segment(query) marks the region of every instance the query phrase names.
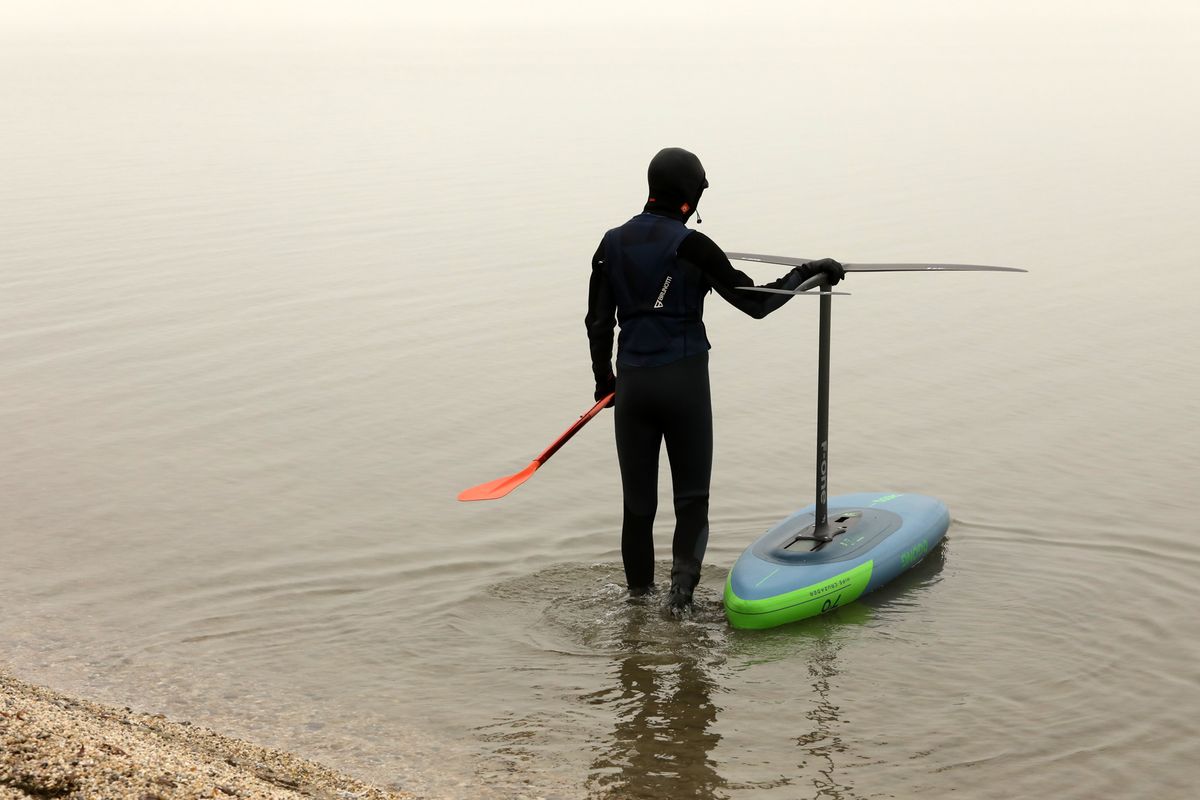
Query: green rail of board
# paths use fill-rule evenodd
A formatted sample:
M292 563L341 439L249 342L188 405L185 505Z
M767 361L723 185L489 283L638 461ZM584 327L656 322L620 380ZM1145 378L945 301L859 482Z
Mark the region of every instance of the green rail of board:
M724 602L728 617L733 627L741 629L764 629L822 614L853 601L862 595L869 583L873 570L873 559L824 581L782 594L757 600L749 600L738 597L732 589L730 579L725 582Z

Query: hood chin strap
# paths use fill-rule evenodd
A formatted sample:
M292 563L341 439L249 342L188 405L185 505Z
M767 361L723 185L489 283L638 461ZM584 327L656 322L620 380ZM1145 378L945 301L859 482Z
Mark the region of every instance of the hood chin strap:
M681 200L664 192L658 192L650 194L643 210L685 221L698 211L699 198L693 201ZM701 222L698 215L697 223Z

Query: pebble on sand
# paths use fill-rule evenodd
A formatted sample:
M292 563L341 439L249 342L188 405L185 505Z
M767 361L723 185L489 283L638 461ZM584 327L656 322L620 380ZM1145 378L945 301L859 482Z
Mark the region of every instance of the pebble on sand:
M0 670L0 800L23 800L48 797L111 798L118 800L174 800L178 798L238 798L342 800L406 800L410 795L373 787L292 754L247 743L194 725L169 721L165 717L117 709L74 698L18 680Z

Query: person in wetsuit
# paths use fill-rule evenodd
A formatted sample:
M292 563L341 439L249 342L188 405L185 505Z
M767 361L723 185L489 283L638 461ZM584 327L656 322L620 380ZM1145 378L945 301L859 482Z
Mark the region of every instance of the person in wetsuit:
M649 197L641 214L605 234L593 257L586 319L597 401L615 390L615 432L624 503L621 545L627 585L632 595L648 594L654 587L653 523L656 511L659 452L665 439L671 471L676 522L668 608L681 613L691 606L708 540L708 513L713 437L708 365L709 343L702 318L704 297L711 291L758 320L782 306L791 296L736 290L754 283L746 274L734 268L724 253L709 237L685 227L709 181L697 156L680 148L666 148L653 157L648 170ZM825 258L794 269L765 287L793 289L820 271L833 286L845 276L840 263ZM612 364L614 326L619 323L615 373Z

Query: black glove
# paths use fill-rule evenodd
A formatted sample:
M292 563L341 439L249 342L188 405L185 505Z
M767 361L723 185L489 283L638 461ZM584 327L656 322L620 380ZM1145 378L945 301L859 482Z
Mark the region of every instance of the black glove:
M594 396L594 400L598 402L605 397L615 392L616 388L616 377L611 373L604 380L597 382ZM614 400L609 402L605 407L612 407L615 403L615 397Z
M824 272L830 286L836 286L845 276L845 269L842 264L835 260L830 258L825 258L820 260L812 261L805 265L804 269L808 271L807 278L820 273Z

